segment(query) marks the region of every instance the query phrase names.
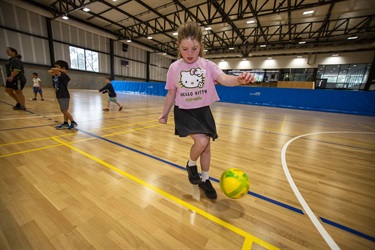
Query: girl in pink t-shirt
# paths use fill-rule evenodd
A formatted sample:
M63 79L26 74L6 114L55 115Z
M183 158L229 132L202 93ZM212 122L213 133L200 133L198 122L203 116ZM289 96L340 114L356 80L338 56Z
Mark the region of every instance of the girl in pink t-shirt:
M200 26L193 22L188 22L180 27L178 31L178 47L180 59L170 65L167 75L166 88L168 91L165 102L163 111L159 119L159 123L166 124L171 107L174 106L175 134L181 137L189 136L193 139L194 143L191 148L189 160L186 167L190 183L197 185L203 190L209 199L217 199L217 194L209 179L209 172L211 155L210 146L210 137L214 140L218 137L215 122L209 106L212 103L219 100L215 86L216 82L226 86L233 86L255 82L254 75L245 72L238 76L228 75L223 72L216 64L203 58L202 30ZM202 173L200 178L197 168L197 163L199 157Z

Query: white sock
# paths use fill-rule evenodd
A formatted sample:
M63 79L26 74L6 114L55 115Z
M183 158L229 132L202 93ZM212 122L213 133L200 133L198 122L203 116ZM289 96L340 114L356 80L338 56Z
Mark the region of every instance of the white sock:
M195 166L196 165L196 161L194 161L190 159L189 158L188 165L189 166Z
M209 171L202 171L202 175L201 176L202 182L205 182L208 178L209 180Z

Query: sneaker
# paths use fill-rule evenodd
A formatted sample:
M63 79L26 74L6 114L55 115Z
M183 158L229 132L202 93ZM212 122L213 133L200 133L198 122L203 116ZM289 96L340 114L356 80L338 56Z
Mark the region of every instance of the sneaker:
M33 98L32 100L37 100L37 98Z
M199 185L199 189L200 187L204 192L207 197L207 198L211 199L215 199L217 198L217 194L211 183L209 179L208 178L205 182L201 182Z
M196 165L194 166L188 166L188 163L186 166L186 169L188 173L188 178L191 184L192 184L196 185L201 183L201 179L199 175L197 170L197 166Z
M26 110L26 107L24 106L20 106L16 107L16 106L12 108L15 110Z
M71 123L68 129L74 129L79 125L75 122L71 122Z
M13 107L14 110L19 110L20 105L21 107L20 103L18 103L14 106Z
M104 109L102 110L108 112L110 110L106 108L107 109Z
M64 123L62 124L54 127L59 130L64 129L68 129L69 127L70 126L66 123Z
M124 108L122 106L121 106L118 111L120 111Z

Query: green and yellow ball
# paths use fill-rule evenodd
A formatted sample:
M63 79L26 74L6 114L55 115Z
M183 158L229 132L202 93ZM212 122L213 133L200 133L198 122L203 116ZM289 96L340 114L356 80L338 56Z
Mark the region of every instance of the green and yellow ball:
M250 184L249 181L247 174L241 170L237 168L230 168L223 172L220 179L220 187L223 193L228 197L234 199L238 199L244 196L248 193Z

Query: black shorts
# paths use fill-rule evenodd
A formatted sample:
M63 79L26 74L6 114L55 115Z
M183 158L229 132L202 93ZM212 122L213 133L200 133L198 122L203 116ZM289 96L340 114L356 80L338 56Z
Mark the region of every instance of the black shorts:
M175 134L181 137L185 137L194 134L206 134L210 136L214 140L218 138L215 122L209 106L204 107L195 109L181 109L177 106L174 106Z
M15 90L23 90L24 87L26 83L26 81L20 80L13 80L12 82L8 82L7 80L6 84L6 88L11 88Z

